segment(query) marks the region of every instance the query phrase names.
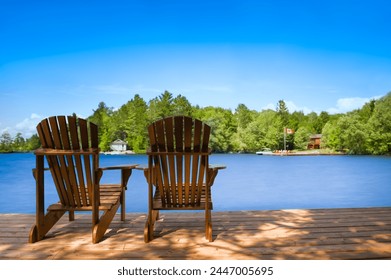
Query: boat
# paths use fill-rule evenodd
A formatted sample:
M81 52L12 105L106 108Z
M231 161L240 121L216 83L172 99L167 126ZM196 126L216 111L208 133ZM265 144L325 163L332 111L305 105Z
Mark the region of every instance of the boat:
M260 151L258 151L257 150L256 155L273 155L273 152L269 149L264 149Z

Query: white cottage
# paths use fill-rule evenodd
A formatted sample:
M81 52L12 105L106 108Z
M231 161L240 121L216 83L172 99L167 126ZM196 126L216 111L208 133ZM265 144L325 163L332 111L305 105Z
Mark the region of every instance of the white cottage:
M125 152L127 149L127 143L122 140L118 139L116 140L110 144L110 149L113 151L121 152Z

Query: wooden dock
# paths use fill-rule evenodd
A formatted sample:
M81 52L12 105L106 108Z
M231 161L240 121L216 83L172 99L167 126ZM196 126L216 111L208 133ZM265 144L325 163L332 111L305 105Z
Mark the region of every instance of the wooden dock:
M204 238L203 213L162 212L155 233L156 238L146 245L143 240L143 231L146 215L138 213L127 213L127 220L121 223L119 216L115 217L103 241L98 244L91 244L90 216L85 214L76 215L76 220L69 223L65 215L49 233L45 240L30 245L27 241L30 228L34 221L34 215L16 214L0 214L0 259L18 260L22 259L31 260L75 259L79 260L112 259L116 260L125 259L157 259L202 260L215 259L222 260L265 259L269 260L288 259L312 260L317 259L391 259L391 207L382 208L333 209L260 211L212 212L214 242L209 242Z

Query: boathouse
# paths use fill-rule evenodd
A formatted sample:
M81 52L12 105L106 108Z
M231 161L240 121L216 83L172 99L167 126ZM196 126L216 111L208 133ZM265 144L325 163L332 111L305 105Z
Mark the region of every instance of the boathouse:
M127 143L124 141L120 139L118 139L116 140L110 144L110 148L112 151L125 152L127 149Z
M309 144L308 145L308 149L320 149L321 145L321 142L322 134L314 134L310 136Z

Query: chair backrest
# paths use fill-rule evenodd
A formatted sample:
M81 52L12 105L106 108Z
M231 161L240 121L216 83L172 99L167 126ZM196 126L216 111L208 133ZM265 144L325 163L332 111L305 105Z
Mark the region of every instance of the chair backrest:
M77 207L90 206L92 202L92 194L94 182L94 171L99 165L98 130L96 125L83 119L70 116L54 116L43 120L37 126L38 135L42 145L42 149L47 151L45 154L61 203L66 206L77 208Z
M166 207L188 207L201 205L201 197L205 189L208 174L207 173L209 149L208 146L211 128L199 120L183 116L175 116L159 120L151 124L148 128L150 144L149 157L150 162L153 166L152 182L157 187L160 194L162 205Z

